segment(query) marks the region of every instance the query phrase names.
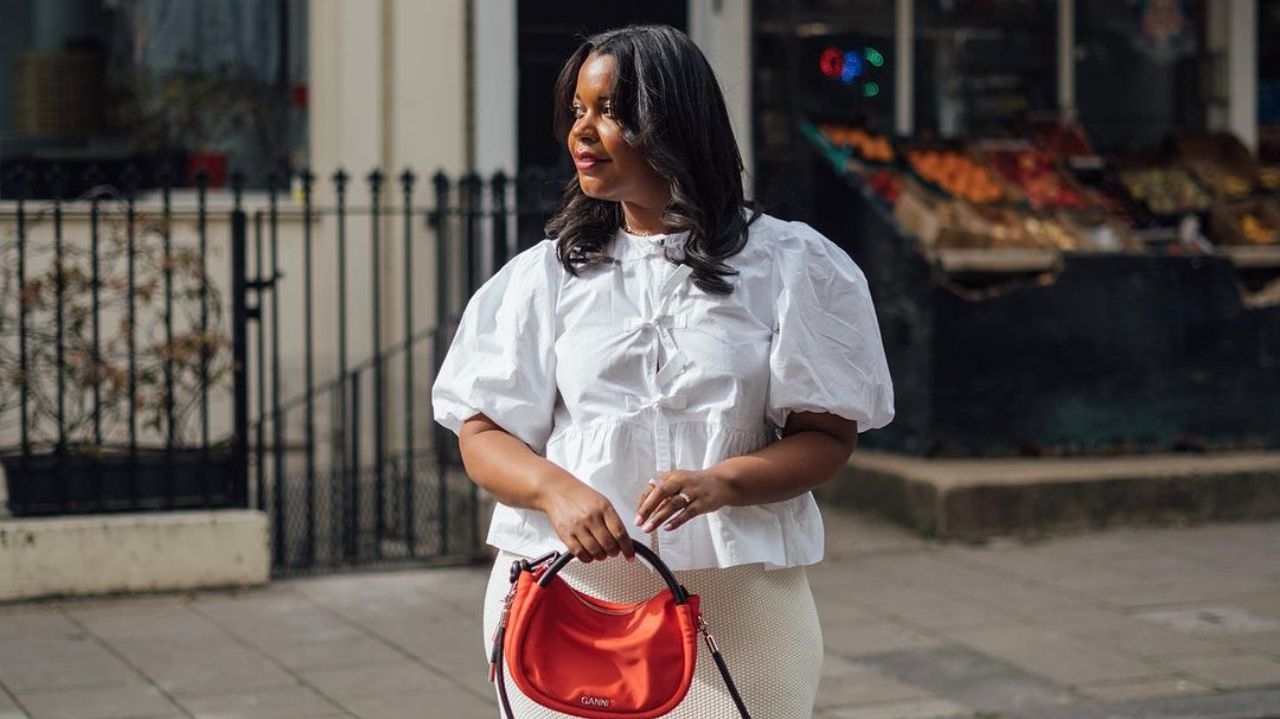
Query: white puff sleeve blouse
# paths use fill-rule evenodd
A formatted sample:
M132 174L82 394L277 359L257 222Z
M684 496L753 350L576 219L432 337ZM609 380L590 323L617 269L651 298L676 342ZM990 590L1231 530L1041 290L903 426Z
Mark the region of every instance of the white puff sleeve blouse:
M432 390L433 411L436 421L457 434L466 420L481 412L542 455L551 430L557 393L555 384L556 356L553 346L556 336L555 310L560 276L559 266L554 264L554 247L546 242L513 258L481 287L465 308L451 346Z
M690 281L691 268L667 260L680 255L687 235L639 236L619 231L610 245L613 264L585 268L574 278L557 263L554 240L547 240L517 256L484 285L469 302L432 392L435 419L456 433L464 421L479 412L610 499L624 519L631 516L646 481L667 469L700 469L773 443L791 411L828 412L856 421L860 431L882 427L893 419L893 390L865 276L847 254L807 225L761 216L751 227L746 248L726 262L737 270L730 296L706 293ZM757 563L776 568L816 563L823 556L823 523L811 493L787 501L746 507L727 507L691 520L674 531L660 530L662 558L674 569L695 569ZM495 547L531 557L562 548L544 513L497 504L487 540ZM647 541L638 528L628 527L637 541Z

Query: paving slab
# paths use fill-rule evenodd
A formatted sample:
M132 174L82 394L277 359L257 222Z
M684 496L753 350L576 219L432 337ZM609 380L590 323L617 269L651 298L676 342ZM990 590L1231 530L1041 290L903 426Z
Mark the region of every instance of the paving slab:
M1233 598L1231 604L1265 620L1280 621L1280 574L1269 579L1269 590L1245 596L1240 596ZM1272 543L1280 541L1280 536L1269 539Z
M848 569L860 577L859 582L845 587L842 592L845 599L877 612L906 622L914 626L938 629L997 624L1007 621L1007 614L994 607L989 607L963 597L946 594L935 587L888 578L870 576L853 561Z
M0 719L29 719L29 716L19 708L9 693L0 688Z
M0 683L10 690L18 693L37 692L82 688L106 687L144 682L144 678L124 661L104 651L100 654L90 655L45 663L30 663L16 662L0 667Z
M851 601L849 597L837 588L825 586L820 586L815 581L812 585L815 604L826 627L827 623L836 624L860 624L873 623L881 619L881 616L864 606Z
M29 638L42 639L59 638L82 633L81 628L55 607L42 606L30 607L23 605L11 605L7 611L0 612L0 643L8 640Z
M339 702L350 699L388 694L419 693L428 690L446 694L458 689L452 681L416 663L406 661L399 664L302 670L297 673L305 682L327 697Z
M0 641L0 655L5 659L4 664L0 664L0 681L2 681L5 670L44 664L55 664L61 661L73 661L99 659L107 653L93 638L82 633L76 635L41 637L22 637L11 640Z
M190 647L185 654L176 654L170 647L155 655L135 650L128 658L150 681L167 693L180 697L195 697L243 691L295 686L298 682L297 678L268 659L243 646L230 646L212 650L206 647Z
M67 605L67 613L69 617L95 636L109 642L120 640L137 641L156 639L168 642L202 642L224 638L224 632L215 624L192 609L187 601L176 603L162 603L150 602L138 605L124 604L88 607L71 604Z
M447 676L459 687L480 696L490 696L494 694L493 686L487 681L487 667L488 655L478 620L470 620L454 630L456 638L448 639L433 636L429 633L420 631L408 632L393 643L395 647L429 670L441 676Z
M1243 608L1227 605L1208 605L1166 609L1157 609L1138 612L1135 616L1145 621L1169 627L1176 631L1213 638L1225 638L1254 635L1271 632L1280 632L1280 621L1256 615Z
M384 664L400 664L406 659L403 652L383 641L363 636L345 640L323 640L292 644L273 645L263 648L262 652L286 669L293 670Z
M1222 572L1204 572L1202 577L1168 576L1143 582L1139 580L1116 582L1097 590L1097 595L1112 605L1125 608L1157 607L1179 604L1221 602L1231 602L1240 597L1266 589L1270 584L1266 579L1228 574Z
M824 659L822 676L816 707L822 709L858 704L874 704L915 699L935 698L925 688L893 679L883 674L871 665L837 655L829 654Z
M948 646L943 648L893 652L861 659L882 672L899 680L926 689L935 696L988 713L1001 713L1036 710L1071 703L1077 698L1072 692L1012 665L963 647Z
M308 687L298 686L287 688L179 699L178 703L196 719L309 719L326 716L342 716L344 711L340 707Z
M1118 610L1099 609L1083 612L1074 612L1041 617L1038 624L1098 647L1104 647L1136 657L1156 658L1181 654L1207 653L1221 650L1223 645L1212 638L1178 631L1170 627L1147 621L1140 617Z
M33 719L162 719L184 716L183 712L155 687L139 684L116 687L68 690L56 692L27 694L20 693L15 696Z
M1024 626L1002 626L998 627L952 630L948 634L959 642L989 656L997 658L1064 687L1070 687L1089 682L1108 680L1151 678L1165 674L1160 668L1114 651L1110 651L1042 627Z
M480 698L464 692L415 691L411 692L381 694L348 699L342 702L344 708L353 716L363 719L422 719L430 716L449 717L453 719L495 719L499 716L496 702Z
M943 699L924 699L907 701L891 702L875 705L848 707L839 707L822 710L814 716L825 719L950 719L954 717L969 717L974 716L970 708Z
M1169 657L1161 660L1166 666L1223 689L1230 689L1246 687L1280 685L1280 661L1265 656L1237 651L1226 653Z
M1267 656L1280 661L1280 634L1253 637L1242 639L1235 639L1227 643L1232 648L1250 651L1255 654Z
M943 640L895 621L887 620L828 621L825 614L820 611L825 643L829 651L849 659L909 649L929 649L943 646Z
M1280 690L1257 690L1194 696L1164 697L1124 702L1093 702L1068 706L1040 708L1030 713L1013 712L1003 715L999 719L1274 719L1277 715L1277 707L1280 703Z
M1109 702L1125 701L1158 697L1185 696L1214 693L1215 689L1211 684L1191 680L1185 677L1171 675L1155 678L1116 682L1109 681L1078 686L1077 691L1085 696Z
M875 575L894 578L925 590L941 592L1009 613L1025 616L1040 616L1047 613L1087 610L1095 606L1094 602L993 567L962 562L935 552L921 551L908 556L879 556L861 561L860 566Z

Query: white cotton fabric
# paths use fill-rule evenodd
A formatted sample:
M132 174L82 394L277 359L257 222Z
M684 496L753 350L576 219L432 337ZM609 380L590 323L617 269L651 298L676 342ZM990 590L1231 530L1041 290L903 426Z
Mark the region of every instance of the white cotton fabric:
M752 224L745 249L725 262L739 273L728 277L735 290L727 296L703 292L689 278L691 267L678 265L688 233L643 237L619 231L609 246L615 263L585 268L574 278L558 263L555 240L546 240L515 257L477 291L467 306L432 391L434 419L457 434L465 421L479 412L610 499L638 541L648 540L630 521L647 480L667 469L705 469L727 458L759 450L777 439L791 411L829 412L857 422L860 432L885 426L893 419L893 389L865 276L847 254L809 226L762 216ZM675 531L659 530L662 558L675 570L722 568L759 562L772 569L817 563L823 555L823 523L811 493L784 502L723 509L693 518ZM543 513L498 504L487 537L491 545L526 557L564 548Z

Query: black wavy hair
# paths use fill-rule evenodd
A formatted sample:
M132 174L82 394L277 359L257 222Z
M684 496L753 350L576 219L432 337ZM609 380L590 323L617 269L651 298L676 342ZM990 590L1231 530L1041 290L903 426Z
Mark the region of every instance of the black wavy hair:
M731 294L733 285L724 278L737 272L722 261L740 252L747 242L747 229L761 212L744 201L742 186L743 165L718 80L706 58L685 33L666 25L643 25L606 31L588 38L565 63L556 82L554 127L557 139L564 145L575 120L572 108L578 72L591 55L609 55L616 61L610 105L626 139L670 185L671 197L661 219L673 232L689 231L683 259L667 258L693 267L692 281L706 293ZM623 222L621 204L587 197L575 176L566 186L560 210L546 225L547 236L557 238L558 261L574 276L581 266L613 262L605 248ZM742 210L753 208L749 219Z

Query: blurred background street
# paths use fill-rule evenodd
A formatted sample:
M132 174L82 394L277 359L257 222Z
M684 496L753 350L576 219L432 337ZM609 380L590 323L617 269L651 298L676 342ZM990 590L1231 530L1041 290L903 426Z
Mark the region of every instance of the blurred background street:
M816 492L829 523L829 558L810 573L826 631L826 673L818 715L825 718L1060 717L1275 719L1280 710L1280 0L365 0L0 0L0 719L492 717L479 631L490 501L464 476L454 436L433 423L429 389L469 296L513 255L540 241L574 168L551 130L554 77L585 35L630 23L666 23L689 33L718 74L743 159L745 193L775 216L809 223L855 260L869 281L895 386L896 421L863 436L846 472Z

